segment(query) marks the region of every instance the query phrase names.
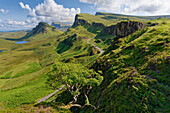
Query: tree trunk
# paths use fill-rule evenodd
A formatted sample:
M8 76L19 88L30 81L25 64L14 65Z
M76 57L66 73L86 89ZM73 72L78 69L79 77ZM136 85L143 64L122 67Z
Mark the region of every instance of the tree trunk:
M85 94L84 94L86 98L86 104L89 105L90 104L89 101L88 96Z
M84 106L83 107L87 105L91 105L95 110L96 108L94 105L90 104L88 97L86 94L84 94L86 98L86 102Z
M73 98L74 100L70 102L72 104L77 102L77 99L79 95L75 95Z
M76 107L80 107L81 109L82 106L78 104L72 104L71 107L74 107L72 106Z

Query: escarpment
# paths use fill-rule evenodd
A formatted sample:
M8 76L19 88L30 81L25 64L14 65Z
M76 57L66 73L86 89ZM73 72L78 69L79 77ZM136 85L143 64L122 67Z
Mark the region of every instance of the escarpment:
M109 35L114 35L114 32L116 25L112 25L108 27L106 27L102 30L102 34Z
M97 27L104 28L105 27L104 24L100 23L93 22L89 22L88 20L81 18L81 15L77 14L75 18L75 20L72 27L77 27L78 25L87 26L91 26L95 28Z
M114 35L117 37L125 37L139 30L139 31L147 26L145 25L147 24L141 23L143 22L131 21L127 21L125 22L121 22L117 24L114 31Z
M75 20L72 27L75 27L79 25L90 25L90 23L89 23L84 19L80 19L79 17L81 16L77 14L75 17Z
M102 34L107 35L114 35L116 37L120 38L125 37L139 30L139 31L147 26L145 25L147 24L145 24L141 22L133 21L125 21L118 23L115 25L113 25L106 27L102 30Z

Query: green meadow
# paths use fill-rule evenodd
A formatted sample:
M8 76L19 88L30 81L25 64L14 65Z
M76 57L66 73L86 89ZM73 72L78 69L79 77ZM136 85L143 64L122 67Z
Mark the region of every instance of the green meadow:
M170 40L170 19L154 19L158 17L149 17L120 15L107 13L97 13L96 15L84 14L78 14L74 23L72 27L65 32L59 31L52 26L42 22L29 32L24 32L0 33L0 50L6 50L0 53L0 111L5 112L27 112L25 111L36 112L40 109L42 109L45 113L49 107L50 112L71 112L69 109L68 101L72 99L72 96L63 90L59 92L44 102L37 104L36 101L56 90L47 83L49 71L53 69L53 65L57 62L62 64L67 67L67 63L84 66L87 69L93 69L102 75L104 79L99 86L94 86L88 95L89 97L89 102L94 106L99 106L94 109L92 106L85 105L83 108L75 108L72 112L88 113L99 112L99 113L106 112L149 112L169 112L169 96L170 92L169 85L170 81L169 74L169 60L170 54L169 50L170 48L169 44ZM122 21L128 22L130 20L145 23L146 27L141 30L129 35L126 37L116 37L113 35L103 33L103 30L107 27L114 25ZM76 103L82 105L85 101L84 97L81 94ZM105 51L100 57L100 51L91 44L93 44ZM28 43L22 44L15 44L19 40L29 41ZM56 89L62 86L60 82L55 82ZM150 26L151 23L157 24L153 26ZM5 38L12 39L7 41ZM38 108L42 105L44 108ZM89 43L86 42L90 39Z

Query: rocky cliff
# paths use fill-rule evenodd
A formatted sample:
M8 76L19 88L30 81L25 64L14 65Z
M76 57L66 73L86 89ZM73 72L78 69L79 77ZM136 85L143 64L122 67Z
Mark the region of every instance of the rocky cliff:
M91 24L86 21L86 20L78 18L81 16L77 14L75 17L75 20L72 27L75 27L79 25L89 25Z
M140 22L134 21L125 21L121 22L116 24L117 25L112 25L108 27L106 27L102 30L101 34L102 32L102 35L115 35L115 37L122 38L120 37L125 37L139 30L140 31L141 29L146 27L146 24Z
M79 25L86 26L91 26L95 28L100 27L100 28L104 28L105 27L104 24L100 23L93 22L89 22L88 20L81 18L81 15L79 14L77 14L75 18L75 22L73 23L73 27L75 27Z
M119 23L118 23L115 28L114 31L114 35L117 37L125 37L139 30L139 31L147 26L145 25L147 24L141 23L143 22L131 21L124 21Z
M102 31L102 36L103 34L108 35L114 35L114 32L116 25L112 25L108 27L105 27Z

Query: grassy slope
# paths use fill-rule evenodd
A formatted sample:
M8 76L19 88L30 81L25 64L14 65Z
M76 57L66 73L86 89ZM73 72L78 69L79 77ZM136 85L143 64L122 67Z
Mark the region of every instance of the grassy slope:
M40 22L32 31L28 33L23 37L20 39L26 39L29 41L36 40L45 39L43 38L50 37L55 37L57 33L58 34L62 34L62 32L55 28L55 27L48 24L44 22ZM30 39L27 39L28 37Z
M61 36L59 37L53 32L51 36L41 33L43 34L36 35L29 39L31 42L20 47L11 52L1 54L4 61L2 62L5 69L1 71L1 77L11 77L12 79L0 79L1 83L0 87L4 88L4 90L0 91L1 95L9 95L8 91L12 90L16 92L16 95L22 96L26 99L25 103L32 103L34 100L40 98L35 93L44 95L52 91L51 89L44 90L40 91L43 86L45 89L45 82L40 83L38 82L40 77L45 81L46 79L45 75L40 73L45 73L46 69L48 70L49 66L56 60L64 62L81 63L87 65L92 62L99 57L96 50L89 44L88 45L85 39L95 37L97 38L90 41L92 42L100 39L102 43L96 43L96 45L104 49L107 49L114 38L113 36L106 36L96 37L100 32L103 29L100 27L95 27L87 25L79 25L71 28ZM113 51L112 47L106 52L110 54L108 54L102 58L98 60L94 67L96 70L103 69L105 79L103 83L100 87L93 89L93 90L90 96L90 102L95 105L100 107L97 111L102 111L113 112L113 108L118 111L124 111L128 109L133 110L139 109L152 110L152 106L156 110L151 103L151 107L146 101L145 96L147 100L149 94L149 97L151 93L155 94L152 99L157 98L158 96L158 100L148 101L152 103L159 101L162 105L167 98L168 92L166 85L159 81L158 85L154 85L155 80L149 80L143 75L146 70L139 70L144 68L137 65L138 63L138 59L143 60L139 58L133 57L139 54L138 50L129 51L128 49L124 51L124 48L120 48L125 45L126 47L131 45L131 43L135 36L133 35L121 40L125 43L120 43L121 47ZM88 21L91 25L93 22L98 23L102 23L106 26L113 25L120 21L124 20L123 18L131 18L129 17L121 17L120 19L114 18L114 14L112 17L105 15L100 15L96 16L87 14L80 14L79 18ZM36 91L32 93L35 99L31 100L27 99L27 94L22 95L22 93L19 95L16 91L21 92L28 88L27 85L31 88L34 87ZM20 98L12 99L11 100L4 97L5 102L1 102L2 106L6 104L9 107L13 107L17 105L9 106L14 102L18 102L18 105L25 104ZM27 70L32 63L36 65L39 70L31 73L24 72L23 70ZM25 78L25 77L29 77L25 81L17 86L17 84L11 87L5 87L7 83L13 84ZM157 29L162 29L162 32L166 30L162 28L168 28L169 23L167 24L160 24ZM144 42L149 38L143 35L137 39L141 39ZM27 73L22 76L16 78L12 78L18 73ZM129 81L129 75L131 77L130 80L134 79L132 83L127 82L127 78ZM126 108L126 104L129 103L129 98L132 99L130 104ZM140 104L142 96L144 95L144 101ZM135 46L142 43L141 42L133 41L137 43ZM110 70L110 67L107 62L110 62L112 68ZM130 19L137 20L142 18L132 18ZM165 111L168 104L165 102ZM133 78L131 72L135 71ZM94 92L101 92L103 89L103 94ZM22 67L26 69L20 70L19 68ZM164 67L162 69L166 68L166 65L162 64ZM15 94L11 94L12 97L15 97ZM142 21L147 21L147 19L142 19ZM134 99L130 95L134 94ZM30 64L25 63L21 64L28 61ZM42 75L38 77L33 75ZM141 88L140 92L136 91ZM160 19L160 23L164 22ZM154 36L158 36L156 32ZM93 55L89 55L92 51ZM156 87L160 87L160 89L154 88ZM121 95L119 99L117 95ZM146 57L148 55L142 54ZM163 27L160 25L166 25ZM114 89L116 85L117 89ZM145 95L144 92L148 92ZM42 86L40 89L39 85ZM148 29L147 33L150 31ZM159 91L161 93L156 93ZM39 69L39 65L41 68ZM135 97L136 95L139 97ZM129 88L128 90L127 85ZM104 39L107 38L107 40Z
M109 49L102 58L98 59L96 63L93 66L94 69L103 71L105 79L100 87L94 88L90 95L90 102L97 106L101 106L95 111L100 112L159 112L169 112L169 96L170 92L169 83L170 78L169 77L169 55L170 57L169 50L169 44L170 40L169 39L170 35L168 31L170 30L170 23L169 19L160 19L158 20L152 20L152 22L157 22L160 24L156 26L148 28L144 34L140 36L140 32L137 32L127 37L119 39L119 43L117 44L117 48L115 48L116 43L113 42Z
M87 21L87 22L91 24L94 23L102 23L105 27L113 25L115 25L119 22L127 20L135 20L145 22L149 21L149 19L148 18L144 18L140 16L134 16L120 15L108 13L102 13L94 15L87 14L85 13L86 14L81 14L79 15L79 19L83 19ZM104 28L100 29L102 28L97 29L95 27L91 27L91 28L86 27L86 28L88 31L97 32L93 37L95 38L89 41L92 43L93 43L99 47L105 50L108 48L111 42L114 38L114 36L110 36L108 35L104 36L101 34L100 33L103 29ZM91 30L92 28L93 30ZM96 30L94 30L95 28Z
M145 21L152 20L160 18L169 18L170 16L170 15L165 15L151 16L137 16L129 15L117 14L111 13L101 12L97 12L96 15L99 16L97 15L102 15L106 17L108 19L118 19L127 20L131 19L129 20L134 20Z
M87 64L93 60L97 58L98 55L94 55L98 52L97 51L92 45L88 44L87 44L86 40L89 38L93 37L97 34L88 31L85 27L85 26L80 25L76 27L69 28L69 30L65 32L62 36L61 38L60 36L60 41L59 45L56 45L57 47L56 51L62 56L59 59L59 61L63 61L63 60L67 62L81 63L85 63ZM90 52L93 52L93 55L89 55ZM79 58L75 58L76 56L80 56ZM81 56L82 54L82 58Z
M101 23L105 25L106 26L114 25L115 24L123 20L134 20L143 21L147 21L150 19L141 18L140 16L132 17L134 16L120 15L116 15L109 13L102 13L99 15L94 15L96 16L88 14L84 13L85 14L81 14L80 18L83 19L88 20L89 23L95 22L96 23Z
M68 31L66 30L72 26L69 24L67 24L59 22L54 22L50 25L54 26L61 31L64 31L62 32ZM59 28L59 26L60 26L60 27Z
M18 46L19 45L16 45L14 41L4 40L7 38L17 39L24 36L24 34L25 36L27 32L23 31L19 31L17 32L1 32L0 35L0 50L10 50Z
M0 38L14 38L15 39L25 36L27 32L25 31L20 31L16 32L0 32Z
M62 27L68 26L68 27L72 26L64 23L58 22L53 22L54 24L58 24Z
M128 112L134 111L138 112L141 111L145 112L152 111L168 111L168 101L169 87L167 87L167 81L164 85L161 80L156 80L150 76L145 76L146 68L142 67L143 59L146 56L150 58L152 56L147 56L145 51L141 57L138 52L144 48L145 48L146 44L151 44L152 41L144 42L148 40L148 34L152 31L157 28L156 33L151 34L150 39L154 40L158 40L158 42L153 43L151 51L155 49L159 51L159 47L154 49L155 44L161 47L163 46L158 44L163 40L168 41L165 43L169 43L168 39L169 35L167 31L169 31L169 23L168 19L162 19L157 20L152 20L153 23L158 22L160 25L153 27L134 33L134 34L120 40L121 44L118 44L119 48L117 48L113 51L112 45L106 52L108 54L103 58L99 58L97 62L93 67L97 70L103 70L105 79L99 88L94 88L90 95L90 102L95 105L100 107L95 112L121 112L130 111ZM63 38L59 47L63 48L66 47L64 51L59 51L61 55L60 59L67 58L73 58L74 55L82 55L81 49L76 50L75 48L80 46L84 47L83 43L85 43L85 38L89 38L97 36L98 32L93 32L96 30L100 30L88 25L80 24L78 26L70 28L63 36L67 36L67 38ZM86 14L80 14L79 19L85 19L88 23L92 24L94 22L101 22L100 18L92 15ZM112 40L108 40L102 43L96 43L96 45L106 50L108 46L109 48L109 43L114 39L114 36L101 36L95 38L102 39L110 38ZM168 67L166 63L161 65L163 70L168 70ZM162 71L164 76L161 78L165 79L168 75L169 72L167 71L166 72ZM135 44L135 50L128 50L127 48ZM167 57L168 52L166 46L164 52L166 53L164 57ZM76 59L71 59L73 63L77 63ZM108 20L103 23L107 26L107 22L109 23L110 20ZM83 109L90 113L91 110L92 109ZM144 41L142 42L137 42L138 38ZM141 67L135 66L139 64L141 65ZM88 30L93 28L94 31ZM144 44L140 47L137 47L142 44L140 43ZM154 50L151 54L156 53ZM162 34L168 35L164 37ZM75 37L78 39L75 42ZM95 41L92 38L91 42ZM142 20L146 21L147 19ZM140 57L137 57L138 54ZM139 68L144 70L137 69ZM72 43L72 45L69 44Z
M101 36L96 38L94 37L98 36L98 35L103 29L103 27L114 25L118 22L122 21L122 19L121 18L117 19L112 18L108 19L107 20L105 15L99 15L97 16L84 13L83 14L79 14L77 19L81 20L85 20L86 22L90 24L90 25L89 25L79 22L79 25L74 25L60 37L60 42L57 48L58 53L61 54L61 59L60 57L59 61L63 61L63 60L68 62L83 63L87 65L87 64L91 62L97 58L97 55L90 56L87 54L93 51L95 55L96 53L96 49L95 51L92 45L86 43L86 40L89 38L95 38L91 40L90 41L103 49L107 49L109 46L111 42L111 40L115 37L111 36L105 36L107 37ZM100 23L103 25L99 26L93 26L92 24L94 23ZM101 43L96 43L93 41L99 40L97 39L101 40ZM132 18L128 17L131 19L141 20L140 18L134 17L136 18ZM76 56L82 56L84 57L77 58L75 59ZM142 19L143 21L145 20L146 22L146 19Z
M53 46L53 42L57 40L57 38L61 33L62 32L55 31L51 31L49 27L45 29L49 32L44 34L40 33L35 35L30 38L30 42L26 44L22 44L18 46L14 49L9 51L10 52L5 52L1 53L0 57L0 63L1 61L0 68L0 96L0 106L4 108L12 108L23 104L27 104L35 102L36 99L43 97L53 91L52 89L47 87L46 82L47 76L44 74L49 70L50 66L49 65L53 63L59 55L55 52L55 47ZM42 38L38 38L36 37L41 37L39 36L45 36ZM51 35L47 34L50 33Z
M9 50L10 50L16 47L16 46L15 42L6 40L4 39L0 39L0 50L4 51Z

